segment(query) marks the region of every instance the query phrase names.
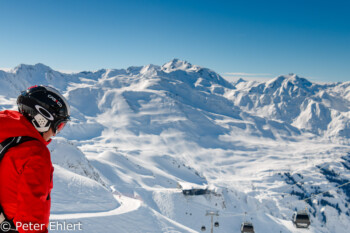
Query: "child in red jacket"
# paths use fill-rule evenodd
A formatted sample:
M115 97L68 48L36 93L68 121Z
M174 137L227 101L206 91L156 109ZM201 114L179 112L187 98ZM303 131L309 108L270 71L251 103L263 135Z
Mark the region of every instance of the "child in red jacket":
M7 110L0 112L0 142L12 137L25 136L35 139L23 143L8 150L0 163L0 203L7 221L11 221L17 229L10 232L48 232L51 200L50 195L53 184L53 168L49 151L47 147L52 137L62 130L70 118L70 109L66 100L58 91L53 88L45 86L34 86L25 91L18 97L17 101L19 112Z

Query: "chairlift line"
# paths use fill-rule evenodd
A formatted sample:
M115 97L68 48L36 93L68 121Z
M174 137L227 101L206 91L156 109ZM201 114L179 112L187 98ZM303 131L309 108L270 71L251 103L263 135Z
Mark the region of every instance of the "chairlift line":
M305 185L299 182L301 181L296 182L296 183L291 185L288 187L287 188L285 191L284 189L285 193L280 193L283 195L291 195L290 193L286 193L286 191L287 191L294 186L298 184L301 186ZM331 162L326 163L328 164L321 166L323 167L321 167L317 169L321 169L332 164L330 164ZM294 174L299 171L304 170L304 168L301 168L295 171L292 172L294 173L291 173L291 175ZM334 162L337 163L341 163L340 161L336 161L338 162ZM317 165L316 165L312 167L317 167Z
M317 195L310 195L312 196L302 200L298 200L290 203L291 206L292 204L297 202L302 201L306 202L306 201L315 197L321 195L330 191L347 185L350 184L350 180L349 182L347 182L343 184L337 186L321 193L315 194ZM232 217L245 216L251 213L253 213L256 211L252 212L254 211L250 212L245 212L238 214L230 214L233 212L226 212L220 215L228 216ZM307 207L306 208L307 210Z
M221 216L226 216L233 217L244 216L247 212L236 214L238 213L228 212L224 212L226 213L222 213Z
M303 201L307 202L306 201L320 195L328 192L335 189L339 188L343 186L345 186L349 184L350 184L350 180L349 182L347 182L341 185L339 185L335 187L321 193L315 194L317 195L312 195L309 197L305 199L299 201Z
M286 192L284 193L280 193L280 195L289 196L293 196L293 194L291 193ZM292 184L294 185L290 185L292 186L287 189L288 190L290 190L288 189L292 187L297 184ZM328 183L328 188L329 186L329 185L332 183ZM305 183L304 184L300 184L300 186L304 185ZM314 186L318 186L320 185L316 185ZM284 198L283 196L282 199Z
M308 200L312 199L317 196L324 194L335 189L338 189L339 188L347 185L350 184L350 180L349 182L347 182L343 184L336 186L325 191L317 194L311 194L311 196L307 198L300 200L295 201L290 203L291 206L292 204L297 202L302 201L306 202ZM283 199L286 197L281 198Z
M308 228L310 224L311 223L306 221L310 221L307 212L307 205L305 208L305 213L303 216L299 213L294 213L296 214L293 220L293 223L298 227L305 225L306 228ZM291 206L294 203L301 201L305 202L305 204L307 204L306 200L310 200L318 196L326 193L330 191L347 185L350 184L350 181L343 184L336 186L325 191L317 194L311 194L311 196L302 200L298 200L290 203ZM250 212L245 212L237 214L230 214L233 212L225 212L222 214L221 215L233 217L244 216L244 221L242 224L242 230L243 230L245 223L247 214L256 213L252 211ZM298 217L301 218L307 218L307 220L304 220L308 223L301 222L303 223L299 223L303 220L299 220ZM291 187L295 185L300 184L300 186L305 185L298 182L296 182L296 183L290 186L287 190ZM327 166L332 165L330 163L318 168L321 169ZM292 195L289 193L282 193L286 195ZM286 197L282 197L283 200ZM340 163L340 161L336 162L339 163ZM303 217L304 215L306 216L304 217ZM246 231L241 231L244 232Z

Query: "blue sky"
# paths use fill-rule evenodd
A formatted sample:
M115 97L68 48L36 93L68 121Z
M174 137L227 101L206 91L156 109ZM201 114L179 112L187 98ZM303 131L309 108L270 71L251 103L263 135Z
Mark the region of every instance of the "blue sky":
M250 0L231 1L181 0L174 1L158 0L131 0L125 1L91 0L0 0L0 67L14 67L21 63L30 64L43 63L57 70L75 71L90 70L105 68L126 68L130 66L152 64L162 65L175 57L213 70L226 77L271 78L281 74L295 73L314 81L332 82L339 81L350 81L350 1L344 0L323 1L303 0L256 1Z

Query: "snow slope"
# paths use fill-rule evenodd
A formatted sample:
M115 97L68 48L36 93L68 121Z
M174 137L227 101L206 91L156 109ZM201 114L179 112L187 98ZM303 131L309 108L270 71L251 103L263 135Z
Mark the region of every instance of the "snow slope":
M204 225L210 233L210 217L205 215L207 211L219 211L214 220L221 226L214 228L214 232L238 232L242 221L248 220L253 222L257 232L300 232L292 225L291 218L294 211L307 208L312 220L309 232L346 232L350 225L350 186L336 187L350 181L350 156L349 152L350 128L350 83L317 84L293 74L280 76L267 82L249 82L241 80L231 84L212 70L175 59L161 66L149 65L118 70L103 70L70 74L59 73L42 64L31 65L21 65L8 72L0 71L0 109L15 109L16 96L27 87L36 84L51 85L63 92L72 106L72 121L49 147L55 164L54 187L52 198L52 221L81 221L85 232L199 232ZM208 187L209 193L198 196L185 196L179 188L178 183L196 187Z

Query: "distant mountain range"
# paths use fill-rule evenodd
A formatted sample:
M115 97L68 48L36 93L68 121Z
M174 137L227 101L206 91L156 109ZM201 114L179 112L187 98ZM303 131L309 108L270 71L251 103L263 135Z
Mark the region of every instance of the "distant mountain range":
M205 215L207 209L219 211L220 227L213 232L238 232L243 218L248 218L259 227L256 232L296 232L290 220L293 210L307 207L313 222L309 232L347 232L350 221L350 192L347 186L337 189L336 187L349 181L350 162L348 145L350 141L350 82L321 84L311 82L294 74L282 75L266 82L246 81L242 79L235 82L229 82L212 70L175 59L161 66L151 65L121 69L105 69L68 74L58 72L42 64L19 66L10 71L0 71L0 110L15 109L16 98L21 91L35 84L51 85L63 92L72 106L72 121L50 146L56 171L53 201L53 212L57 218L62 214L108 211L112 208L123 208L123 203L112 197L115 193L143 202L142 207L135 205L132 211L120 211L109 219L116 227L125 222L126 216L130 221L127 230L120 232L141 232L136 229L147 229L151 232L165 232L165 228L178 232L198 232L204 224L208 232L208 219ZM206 195L186 197L178 188L178 183L193 184L193 188L203 185L211 190ZM320 195L306 202L299 201L318 194ZM97 218L96 224L106 224L102 218ZM81 215L81 222L88 224L88 219ZM94 232L90 224L86 232ZM320 194L329 189L333 191Z
M19 65L9 72L0 71L0 90L3 95L16 97L20 91L35 83L53 86L67 93L69 85L74 83L91 85L91 82L98 81L99 85L103 81L115 77L122 79L135 77L134 82L154 82L145 88L152 90L161 90L174 95L173 100L186 101L191 105L206 105L208 112L219 113L224 111L230 116L237 116L243 113L266 119L285 123L298 130L328 137L350 138L350 123L349 119L350 99L350 82L341 83L319 84L313 83L294 74L284 75L279 76L267 82L260 82L240 80L230 83L212 70L193 65L185 61L175 59L161 66L151 65L117 70L111 69L104 69L93 72L83 72L71 74L66 74L55 71L49 67L42 64L30 65ZM114 88L124 84L115 82L104 83L104 86ZM203 100L208 99L215 99L218 103L208 103ZM84 106L75 106L79 109Z

